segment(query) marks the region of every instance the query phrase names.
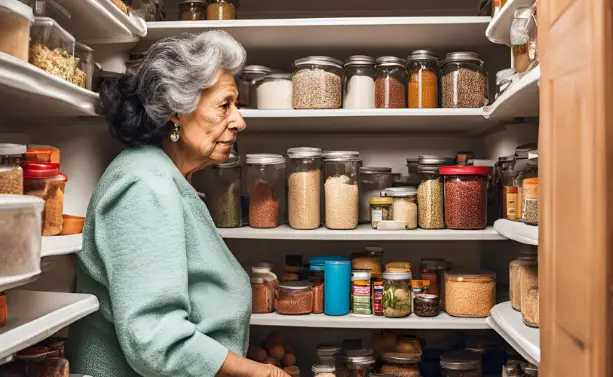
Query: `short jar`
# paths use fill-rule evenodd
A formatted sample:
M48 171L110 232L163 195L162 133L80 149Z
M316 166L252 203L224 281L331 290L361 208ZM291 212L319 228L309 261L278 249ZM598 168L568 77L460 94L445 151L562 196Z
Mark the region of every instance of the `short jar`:
M417 316L422 317L437 317L440 313L440 303L439 296L430 294L422 294L414 297L413 307L414 305L413 311Z
M419 357L407 357L401 353L385 353L381 355L381 361L383 364L380 369L380 373L390 376L397 377L421 377L419 365L421 361Z
M528 178L524 179L523 183L522 208L523 208L522 215L522 219L524 223L531 225L538 225L538 219L539 215L538 208L538 187L539 181L538 176L534 178Z
M489 176L490 167L485 166L446 166L439 169L440 174L444 177L445 217L445 224L447 228L454 229L482 229L486 227L487 223L487 200Z
M406 88L407 80L406 60L404 59L392 56L383 56L376 59L376 69L377 71L375 83L375 104L376 108L407 108L406 98L407 92Z
M427 229L440 229L445 228L444 215L444 196L443 181L439 173L439 167L453 164L453 159L448 157L432 155L421 155L418 159L418 165L417 169L420 182L417 191L418 217L418 224L420 228Z
M382 303L384 316L395 318L408 316L411 312L411 292L410 288L411 280L411 272L383 272L384 290Z
M285 191L286 169L285 159L282 155L268 154L248 154L246 160L248 170L247 173L249 193L249 223L252 228L274 228L284 223Z
M447 54L445 59L441 64L442 108L479 108L485 106L488 101L488 76L487 72L483 66L484 62L478 54L471 52L455 52Z
M388 221L392 220L392 213L393 199L388 197L372 196L369 201L370 209L370 222L373 229L377 229L380 222L383 221Z
M374 369L375 359L371 356L347 356L345 364L349 377L367 377Z
M237 228L241 226L242 219L241 206L241 200L242 186L240 160L236 155L231 154L227 161L213 166L211 173L206 182L206 200L210 214L217 228Z
M6 194L23 195L23 171L20 165L20 160L27 149L25 145L15 144L0 144L0 194Z
M418 50L412 52L408 59L408 108L439 108L439 82L440 78L439 59L432 51L424 50Z
M42 236L52 236L57 235L62 232L63 222L64 191L68 177L60 172L58 163L41 163L26 161L21 161L24 177L24 194L39 197L45 201L43 216Z
M495 273L487 271L479 272L463 272L453 271L445 274L445 308L448 314L458 317L486 317L490 315L491 308L496 304L496 277Z
M275 307L277 312L280 314L289 315L301 315L313 313L313 292L311 283L304 281L289 281L280 284L279 296L278 296Z
M293 109L337 109L341 107L342 91L342 82L341 82L343 62L333 58L325 56L311 56L298 59L293 63L295 68L292 79L293 87Z
M328 229L355 229L358 224L358 215L359 193L358 185L359 179L359 168L361 164L359 157L359 152L332 151L328 152L324 152L324 163L325 181L324 185L325 207L325 224Z
M178 4L179 12L179 20L183 21L200 20L204 20L204 15L206 11L207 5L207 0L190 0L188 1L183 1Z
M347 58L344 64L343 87L343 108L348 109L366 109L375 108L375 80L376 76L375 63L375 59L369 56L361 55L355 55Z
M522 312L522 317L523 321L527 326L537 328L539 327L539 292L538 288L533 288L528 291L523 305Z
M392 169L388 167L359 167L359 193L360 199L359 222L362 223L366 223L370 222L371 215L370 210L370 197L378 197L383 190L391 186L392 182Z
M263 79L256 83L257 87L257 108L264 110L276 110L293 109L292 98L292 73L283 73L275 72L266 74Z
M393 188L388 188L381 192L381 197L390 197L393 199L392 212L392 220L404 222L406 229L417 229L417 223L418 212L417 201L417 192L415 187L391 187Z
M230 0L209 0L209 3L206 9L207 20L237 20L236 5Z
M536 268L538 264L537 253L525 253L525 254L514 260L509 263L509 298L513 309L517 311L521 310L522 295L520 273L520 267L532 267Z
M258 108L258 85L265 79L266 75L271 74L271 69L265 66L259 65L246 65L243 69L240 75L236 77L236 83L239 94L238 99L238 105L243 108L256 109Z
M481 355L476 352L466 351L453 351L442 354L440 364L443 377L482 377Z
M301 147L288 149L287 154L289 160L288 173L288 210L289 224L293 229L308 230L318 228L321 224L320 212L321 196L321 174L322 150L317 148Z
M333 365L313 365L312 367L313 377L336 377L336 367Z

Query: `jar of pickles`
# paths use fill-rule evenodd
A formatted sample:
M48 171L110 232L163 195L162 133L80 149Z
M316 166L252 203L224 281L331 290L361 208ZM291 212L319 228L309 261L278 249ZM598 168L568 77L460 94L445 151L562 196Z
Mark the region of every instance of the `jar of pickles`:
M287 152L289 160L288 183L288 209L289 225L295 229L308 230L317 228L321 225L320 213L321 191L321 164L322 150L317 148L299 147L301 148L290 148Z
M382 304L384 316L395 318L408 316L411 312L411 293L410 286L412 277L410 272L383 272L384 288Z
M421 361L419 357L415 356L408 357L401 353L385 353L380 357L383 364L380 369L381 373L389 376L400 377L421 377L419 365Z
M358 186L359 178L359 168L361 164L359 157L359 152L329 151L324 153L324 162L325 182L324 186L325 200L325 224L328 229L355 229L358 224L358 214L359 192Z
M420 155L418 161L418 172L420 183L417 189L418 219L418 224L420 228L427 229L441 229L445 227L444 218L444 197L443 182L439 172L440 166L453 165L453 159L448 157L432 155Z
M273 154L248 154L246 160L248 168L249 208L249 223L252 228L274 228L284 223L286 166L284 156Z
M376 59L376 65L377 73L375 83L375 102L376 108L406 108L406 99L407 93L406 89L407 79L406 60L404 59L392 56L384 56Z
M237 20L236 6L232 0L210 0L206 10L207 20Z
M408 59L408 108L439 108L439 79L440 75L439 64L439 59L432 51L424 50L418 50L412 52Z
M210 175L205 182L206 188L206 200L210 214L215 224L219 228L237 228L241 226L242 215L241 212L241 194L242 186L240 160L236 155L231 154L227 161L213 166L210 171Z
M26 146L17 144L0 144L0 194L10 194L23 195L23 171L20 165L20 160L22 156L26 151Z

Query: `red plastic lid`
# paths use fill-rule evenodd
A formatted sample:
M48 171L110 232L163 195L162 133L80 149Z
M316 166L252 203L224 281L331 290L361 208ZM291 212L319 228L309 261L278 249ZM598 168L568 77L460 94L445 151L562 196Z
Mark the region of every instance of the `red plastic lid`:
M440 175L481 175L485 176L489 175L490 171L490 167L486 166L446 166L438 168Z
M24 172L24 178L52 178L57 176L60 174L59 169L60 163L45 163L26 161L22 161L21 166Z

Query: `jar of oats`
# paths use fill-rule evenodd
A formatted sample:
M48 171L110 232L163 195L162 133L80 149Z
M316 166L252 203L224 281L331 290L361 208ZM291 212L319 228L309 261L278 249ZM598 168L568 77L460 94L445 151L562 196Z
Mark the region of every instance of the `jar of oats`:
M20 160L22 156L26 151L26 146L17 144L0 144L0 194L10 194L23 195L23 171L20 165Z
M496 302L496 277L495 273L487 271L475 272L464 272L452 271L445 274L445 307L448 314L459 317L486 317L490 315L490 311Z

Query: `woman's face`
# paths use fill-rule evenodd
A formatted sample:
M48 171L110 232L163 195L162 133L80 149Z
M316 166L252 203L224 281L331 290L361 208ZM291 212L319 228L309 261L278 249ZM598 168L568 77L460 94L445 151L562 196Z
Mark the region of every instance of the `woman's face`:
M183 147L188 149L189 155L194 155L206 162L206 165L219 163L227 160L237 137L237 133L245 129L246 125L237 108L238 91L236 87L234 78L231 72L223 70L218 72L218 80L214 86L203 91L198 107L192 114L181 115L177 118L173 117L172 121L180 125L180 141Z

